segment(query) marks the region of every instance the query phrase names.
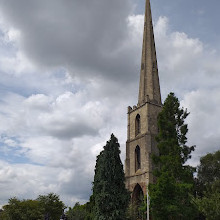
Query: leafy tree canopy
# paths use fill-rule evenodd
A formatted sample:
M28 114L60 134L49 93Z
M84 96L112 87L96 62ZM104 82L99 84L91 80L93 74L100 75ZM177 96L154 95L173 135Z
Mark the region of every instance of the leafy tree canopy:
M93 210L92 210L94 205L93 201L93 197L91 195L90 200L90 201L83 205L79 205L81 204L78 202L75 204L73 208L69 208L69 209L66 213L68 220L93 220L94 218L93 214Z
M211 152L200 159L200 164L198 167L198 171L197 192L197 196L194 201L197 205L200 212L205 216L207 220L213 220L220 219L220 166L220 151L211 154Z
M204 185L209 186L213 184L216 181L220 180L220 150L214 153L210 153L206 155L200 159L200 164L198 167L198 180Z
M87 205L80 205L78 201L73 208L69 208L69 209L66 214L67 214L68 218L68 220L84 220L86 219L86 215L87 215L85 207Z
M59 196L55 194L51 193L47 194L49 195L41 195L36 199L38 200L20 200L16 198L13 198L9 199L8 204L4 206L2 211L0 215L0 219L3 220L40 220L44 219L46 213L47 215L47 212L50 220L55 220L60 219L64 205L62 201L60 201Z
M53 193L49 193L48 195L39 195L37 199L37 200L44 211L45 214L49 214L50 220L55 220L59 219L62 214L62 212L65 207L64 203L59 199L59 196Z
M10 198L8 204L4 206L3 207L3 211L1 215L1 219L4 220L12 220L10 219L17 220L42 220L43 216L43 210L39 203L35 200L20 200L16 198Z

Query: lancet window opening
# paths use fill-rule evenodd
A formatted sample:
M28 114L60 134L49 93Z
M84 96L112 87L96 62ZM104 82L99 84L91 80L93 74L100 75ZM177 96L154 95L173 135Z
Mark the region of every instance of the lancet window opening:
M140 119L141 121L140 116L138 113L135 120L135 133L136 137L140 132L141 130L141 122Z
M136 146L135 153L135 172L139 169L141 169L141 156L140 147L138 146Z

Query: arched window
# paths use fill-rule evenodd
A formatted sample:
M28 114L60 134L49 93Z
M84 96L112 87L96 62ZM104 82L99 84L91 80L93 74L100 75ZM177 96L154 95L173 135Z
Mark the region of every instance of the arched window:
M141 161L140 148L138 145L135 150L135 171L136 171L141 168Z
M135 135L137 136L140 132L141 129L140 116L138 113L135 120Z

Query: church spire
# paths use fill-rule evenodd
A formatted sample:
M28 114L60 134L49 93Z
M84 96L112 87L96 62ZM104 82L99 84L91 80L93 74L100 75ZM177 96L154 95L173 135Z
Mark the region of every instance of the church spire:
M157 104L161 104L161 98L159 80L157 63L156 52L154 37L151 11L150 0L146 0L145 13L144 29L143 38L142 57L141 64L140 78L139 91L138 105L142 105L148 101Z

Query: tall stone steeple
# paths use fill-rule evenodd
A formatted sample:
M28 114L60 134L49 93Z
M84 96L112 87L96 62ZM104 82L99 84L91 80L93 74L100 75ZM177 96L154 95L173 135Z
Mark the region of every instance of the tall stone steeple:
M138 105L140 105L144 103L149 100L155 103L160 104L161 104L161 99L159 82L158 71L156 53L154 37L152 21L151 9L150 4L150 0L146 0L145 13L144 27L143 40L142 54L140 79L139 92Z
M155 138L158 132L157 123L157 117L162 108L159 80L155 45L150 4L150 0L146 0L145 15L143 42L141 66L140 76L139 95L137 106L128 107L128 123L127 134L126 151L125 170L126 186L132 193L132 201L138 202L141 195L146 194L147 185L154 182L154 178L152 172L154 168L153 164L151 160L151 154L158 154L157 145Z

